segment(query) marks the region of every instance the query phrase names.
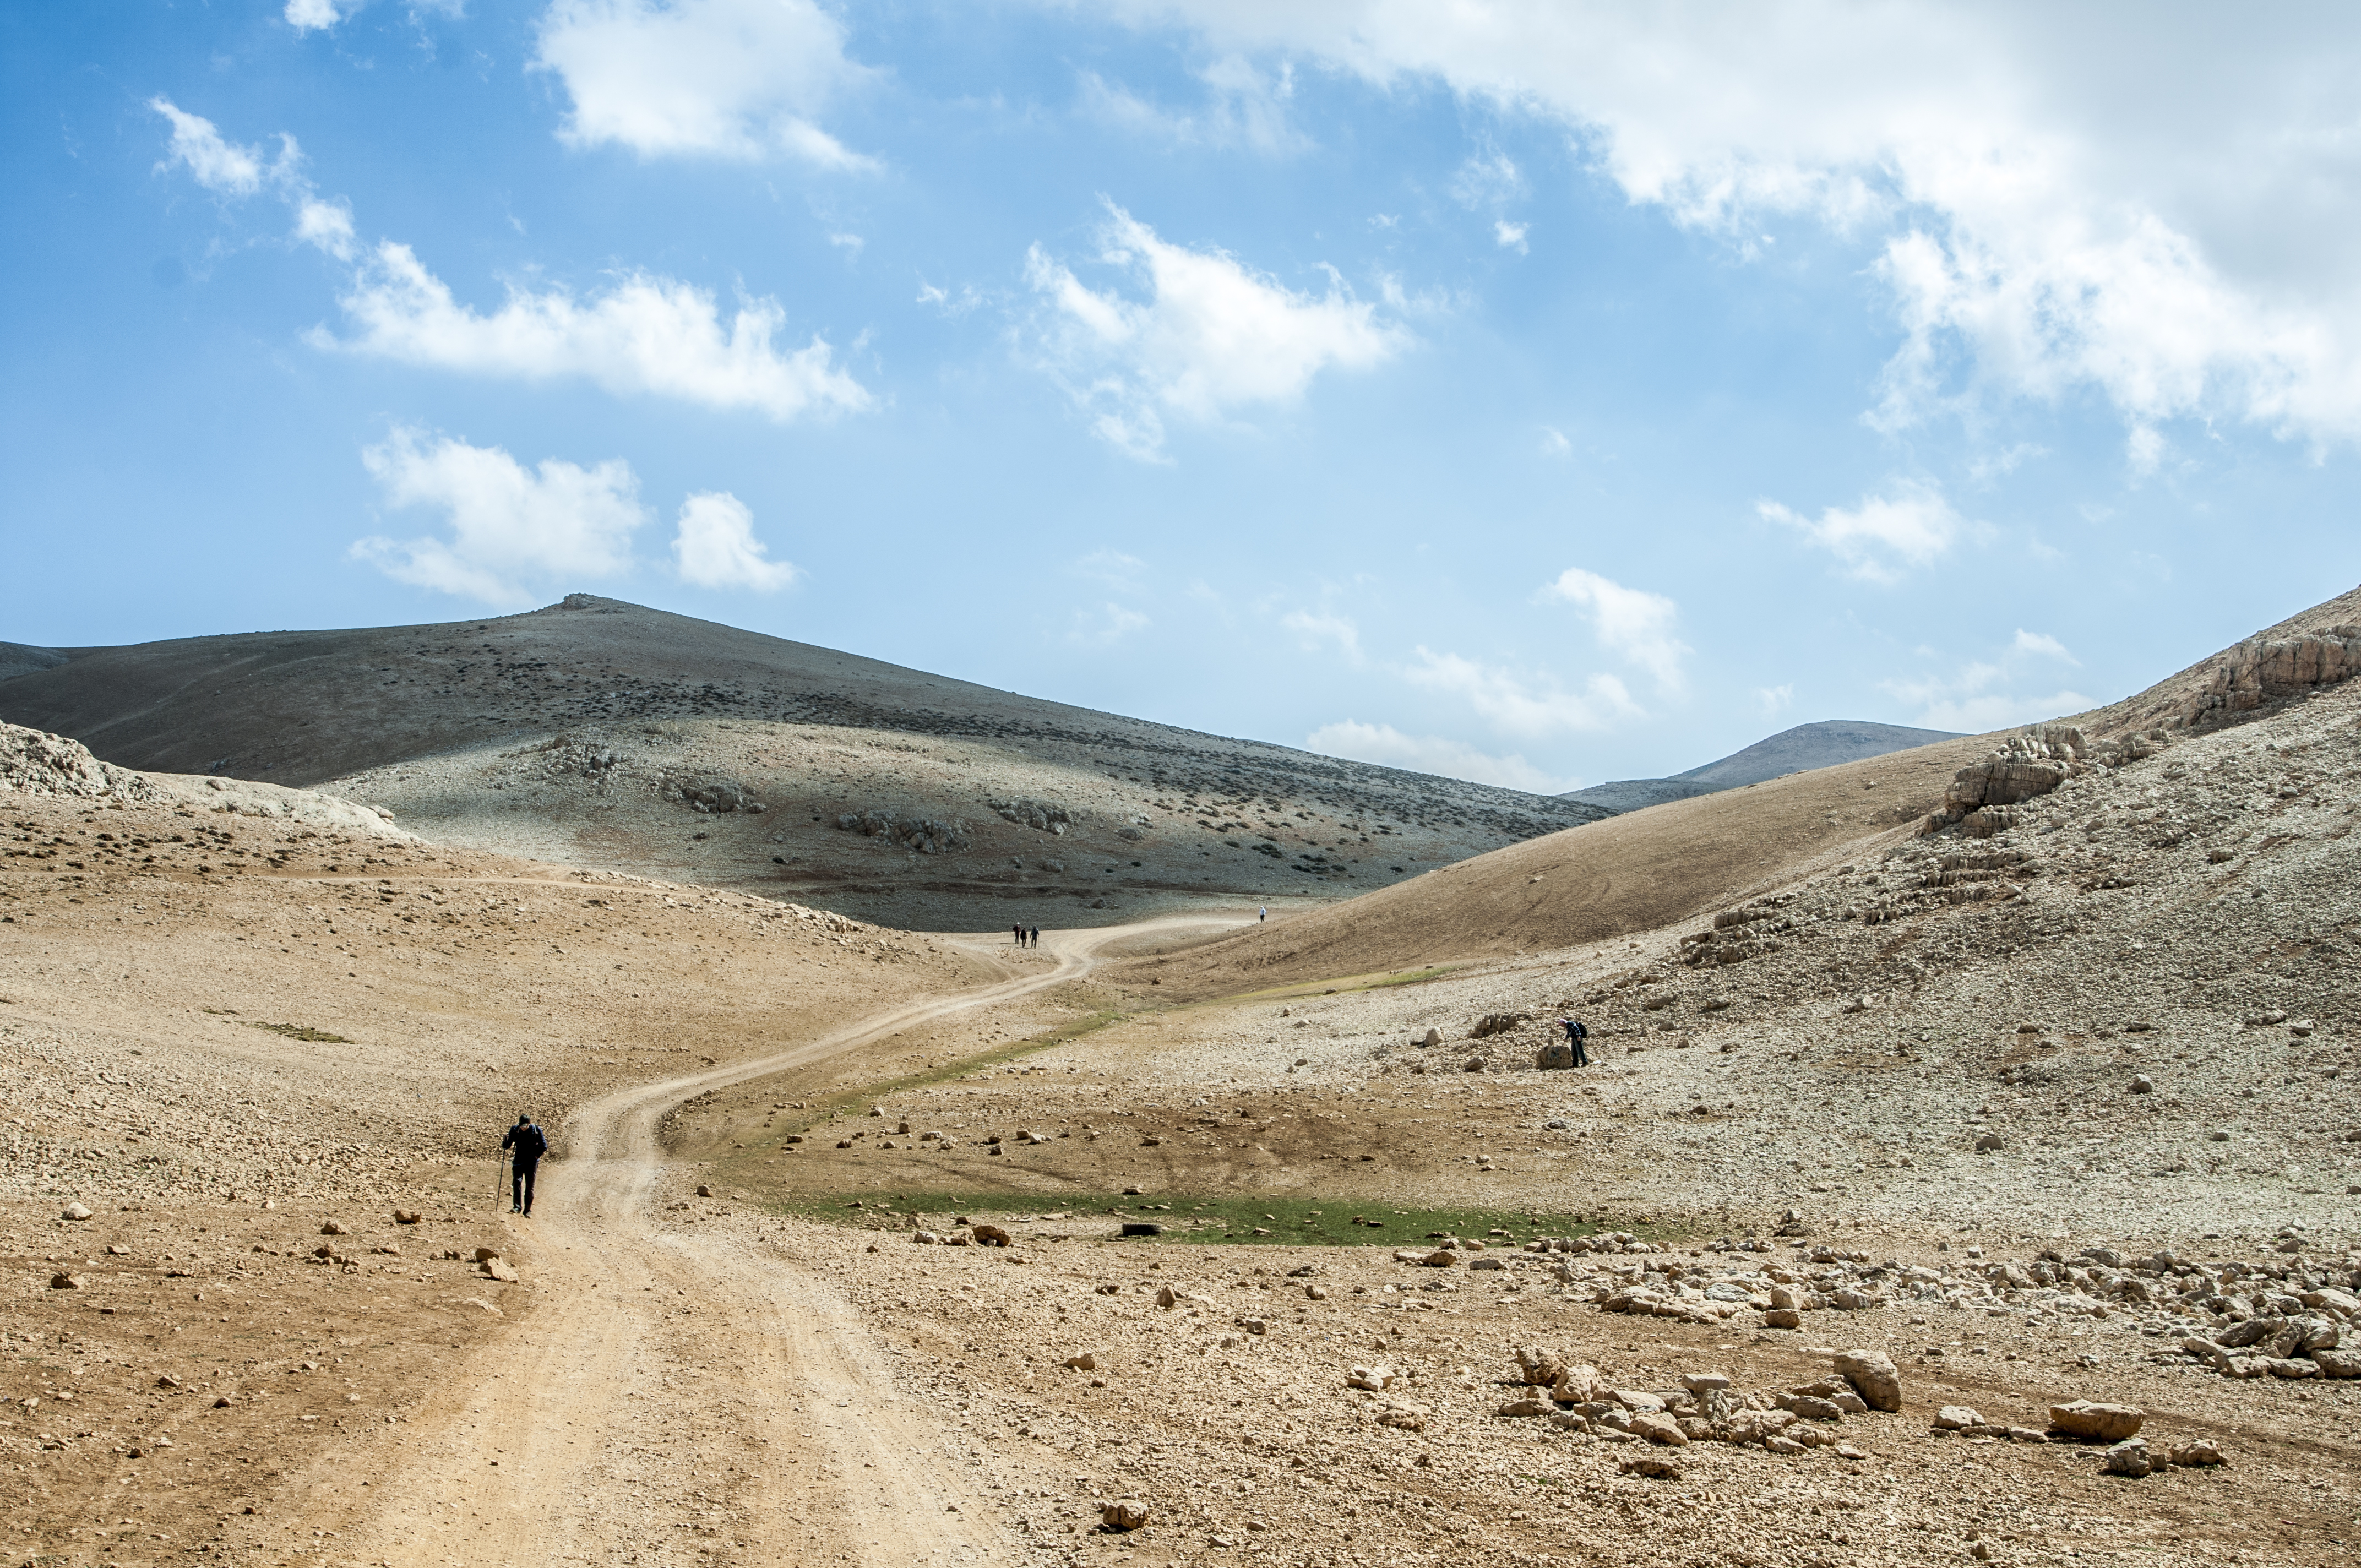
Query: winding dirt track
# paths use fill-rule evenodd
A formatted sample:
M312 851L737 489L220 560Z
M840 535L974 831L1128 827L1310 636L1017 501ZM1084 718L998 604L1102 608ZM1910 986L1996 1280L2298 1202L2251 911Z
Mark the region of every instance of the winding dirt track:
M1150 931L1218 923L1203 916L1180 916L1044 938L1052 970L882 1014L774 1054L619 1091L581 1107L568 1121L533 1223L538 1288L555 1299L502 1343L503 1366L472 1387L453 1387L408 1425L406 1463L372 1485L380 1507L346 1542L376 1562L517 1567L566 1562L854 1563L884 1565L1013 1562L1017 1552L987 1508L957 1490L943 1425L895 1394L888 1353L860 1322L855 1310L825 1278L733 1244L659 1229L650 1211L663 1163L653 1131L667 1110L696 1094L827 1059L925 1020L1017 997L1085 975L1107 943Z

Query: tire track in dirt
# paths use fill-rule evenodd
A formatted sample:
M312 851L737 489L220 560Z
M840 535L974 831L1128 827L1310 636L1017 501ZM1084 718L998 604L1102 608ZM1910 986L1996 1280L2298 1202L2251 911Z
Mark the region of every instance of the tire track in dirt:
M947 1565L1015 1560L1017 1549L983 1503L961 1495L941 1455L946 1429L895 1395L886 1357L849 1301L824 1278L787 1263L657 1227L651 1210L664 1164L655 1129L666 1112L694 1095L829 1059L930 1019L1019 997L1087 975L1104 945L1145 933L1230 922L1218 916L1171 916L1133 925L1044 936L1053 969L888 1011L778 1052L608 1094L569 1115L532 1230L539 1309L493 1349L502 1365L440 1398L408 1425L409 1460L377 1483L381 1505L344 1543L374 1562L507 1568L552 1563L625 1563L674 1561Z

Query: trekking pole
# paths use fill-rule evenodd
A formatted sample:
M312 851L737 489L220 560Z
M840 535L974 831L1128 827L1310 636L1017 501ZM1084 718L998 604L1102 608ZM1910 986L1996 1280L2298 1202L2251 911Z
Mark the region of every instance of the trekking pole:
M496 1159L495 1207L507 1184L506 1172L508 1155L505 1148Z

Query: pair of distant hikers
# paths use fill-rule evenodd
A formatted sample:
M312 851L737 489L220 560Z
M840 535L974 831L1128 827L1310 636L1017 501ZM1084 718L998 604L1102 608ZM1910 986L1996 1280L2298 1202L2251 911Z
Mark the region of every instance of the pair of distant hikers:
M510 1157L512 1202L511 1212L531 1218L538 1165L548 1150L547 1137L528 1113L521 1113L517 1123L506 1131L500 1147Z
M1022 924L1015 924L1012 928L1015 946L1038 947L1040 934L1038 927L1027 927Z

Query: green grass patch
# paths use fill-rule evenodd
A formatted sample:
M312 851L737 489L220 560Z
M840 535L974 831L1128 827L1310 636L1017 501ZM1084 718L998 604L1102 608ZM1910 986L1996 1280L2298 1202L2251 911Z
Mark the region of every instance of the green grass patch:
M953 1218L965 1217L1000 1224L1021 1235L1029 1231L1069 1234L1109 1231L1121 1221L1152 1221L1167 1227L1158 1238L1129 1238L1146 1245L1423 1245L1444 1235L1515 1245L1541 1236L1574 1236L1617 1229L1652 1238L1651 1227L1606 1216L1478 1207L1407 1208L1377 1199L1282 1197L1253 1194L1200 1197L1169 1194L1129 1196L1099 1193L1029 1194L970 1190L959 1192L903 1190L788 1196L765 1202L769 1212L835 1224L887 1231L907 1230L914 1213L926 1228L943 1229Z
M296 1040L324 1043L352 1043L344 1036L305 1026L291 1024L254 1021L250 1023L250 1026L281 1035Z
M792 1118L782 1115L761 1148L750 1148L746 1154L768 1154L789 1133L805 1133L851 1114L865 1115L868 1107L892 1095L967 1077L1070 1042L1121 1021L1130 1014L1105 1009L1079 1018L1047 1033L953 1060L917 1072L884 1080L807 1102L810 1108Z

